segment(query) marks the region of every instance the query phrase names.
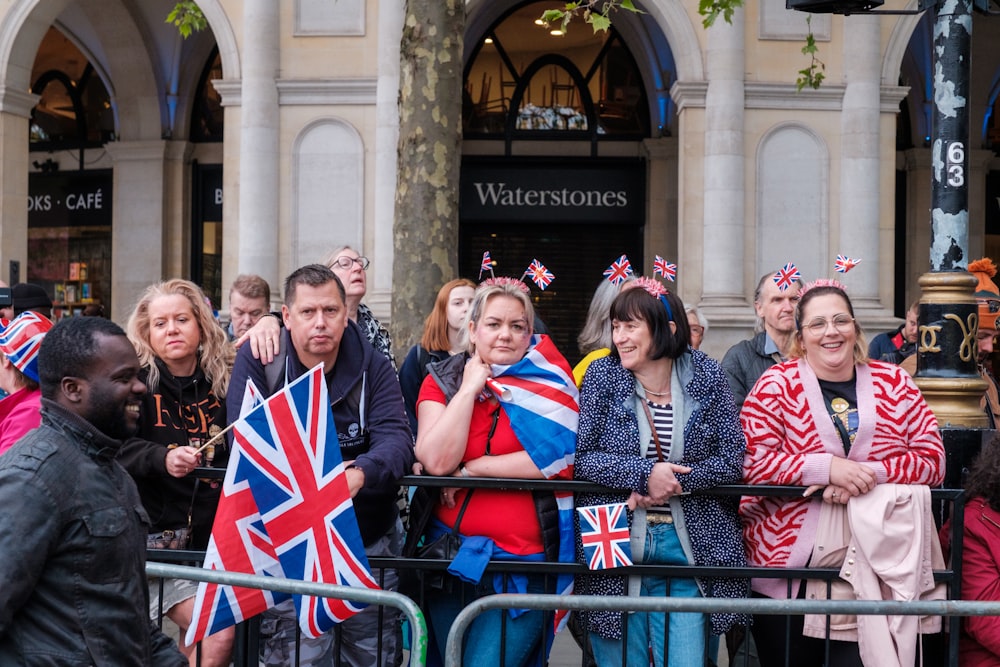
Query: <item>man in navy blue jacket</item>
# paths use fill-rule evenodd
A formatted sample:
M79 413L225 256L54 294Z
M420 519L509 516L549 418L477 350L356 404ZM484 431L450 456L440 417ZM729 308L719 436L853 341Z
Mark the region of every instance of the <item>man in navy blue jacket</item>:
M238 417L247 380L251 379L264 395L270 395L322 362L349 486L367 556L399 556L403 537L396 499L399 479L409 472L414 461L412 440L399 383L386 357L375 351L356 323L349 321L343 284L327 266L309 265L295 271L286 279L282 312L285 328L281 333L281 347L273 363L266 366L254 358L248 345L241 348L235 363L227 399L228 415L234 420ZM302 638L298 665L330 665L336 651L345 665L395 665L402 654L397 610L372 606L341 624L341 646L335 646L332 632L314 640ZM261 630L265 638L265 665L295 664L295 613L289 601L266 613ZM398 582L395 570L376 571L372 574L385 590L395 590ZM383 641L379 656L378 637Z

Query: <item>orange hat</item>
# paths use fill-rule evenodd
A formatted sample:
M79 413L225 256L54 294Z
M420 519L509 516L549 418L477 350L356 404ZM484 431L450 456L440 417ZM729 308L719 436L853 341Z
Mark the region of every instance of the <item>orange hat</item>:
M990 258L982 258L969 264L968 269L978 280L974 295L978 303L979 324L980 328L1000 329L1000 289L992 279L997 274L997 267Z

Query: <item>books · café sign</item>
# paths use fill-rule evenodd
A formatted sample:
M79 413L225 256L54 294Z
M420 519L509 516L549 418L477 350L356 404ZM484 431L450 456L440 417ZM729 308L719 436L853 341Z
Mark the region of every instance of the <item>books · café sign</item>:
M465 161L462 170L460 201L461 218L463 222L495 222L507 220L514 222L562 222L585 223L642 222L645 204L645 170L643 161L589 161L584 165L568 165L564 162Z

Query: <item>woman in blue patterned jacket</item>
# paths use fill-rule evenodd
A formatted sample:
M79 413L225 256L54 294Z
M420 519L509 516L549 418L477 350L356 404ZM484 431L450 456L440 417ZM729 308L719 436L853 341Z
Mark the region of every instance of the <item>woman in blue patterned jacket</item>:
M575 477L625 491L577 495L577 506L622 503L628 504L632 560L637 564L746 567L736 497L688 494L724 484L740 483L745 443L731 391L719 363L689 347L689 328L682 301L653 279L639 278L612 303L613 345L611 356L595 361L588 369L582 385ZM706 643L706 615L670 613L667 633L664 613L629 613L625 664L647 664L651 650L656 667L685 667L704 664L705 651L717 652L717 638ZM578 576L576 591L581 594L695 597L746 597L750 592L747 579L635 577L603 575ZM598 665L622 665L623 614L619 612L588 612L583 615ZM747 619L733 614L713 614L710 634L718 636ZM579 527L577 533L577 556L585 563Z

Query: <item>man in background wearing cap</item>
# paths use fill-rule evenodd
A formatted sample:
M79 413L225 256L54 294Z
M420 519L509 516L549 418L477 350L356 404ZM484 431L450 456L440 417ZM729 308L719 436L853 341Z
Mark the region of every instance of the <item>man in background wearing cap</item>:
M27 311L34 311L50 319L52 315L52 300L41 286L29 283L17 283L12 288L14 316Z
M17 315L0 333L0 385L9 395L0 402L0 455L7 450L26 433L40 425L40 391L37 358L43 337L52 327L51 320L31 311Z
M982 402L983 408L990 420L990 428L996 429L1000 423L1000 392L997 381L989 367L991 355L993 351L995 338L998 332L998 317L1000 317L1000 290L992 279L997 274L997 267L990 258L985 258L969 263L968 271L977 277L979 281L974 294L978 306L977 363L981 377L988 382L988 387Z

